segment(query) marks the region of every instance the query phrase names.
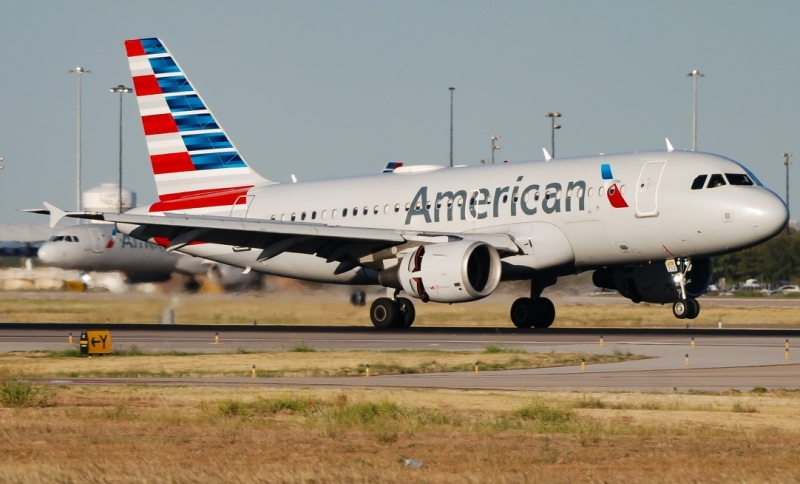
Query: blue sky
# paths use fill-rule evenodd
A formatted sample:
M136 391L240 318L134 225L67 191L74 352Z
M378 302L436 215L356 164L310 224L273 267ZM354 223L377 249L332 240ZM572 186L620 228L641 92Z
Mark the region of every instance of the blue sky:
M555 134L558 157L663 149L666 136L677 149L691 149L692 81L686 74L695 68L707 75L698 81L698 149L725 155L750 167L767 186L784 196L785 173L780 155L784 150L798 153L790 180L795 191L800 180L800 88L799 2L692 1L536 2L416 1L392 2L131 1L5 1L0 22L0 152L6 168L0 173L0 223L45 221L15 211L49 202L68 209L74 209L76 158L76 78L67 71L79 65L93 71L83 79L83 188L117 180L118 146L118 97L107 88L131 82L122 42L126 39L155 36L164 41L250 164L265 177L288 182L292 173L302 180L376 173L390 160L414 164L448 164L450 87L455 87L455 164L475 164L491 155L490 135L502 135L497 161L542 159L541 148L550 146L550 126L545 111L561 111L563 128ZM124 98L124 184L138 193L140 203L153 202L156 195L134 97ZM792 195L792 219L800 212L799 189Z

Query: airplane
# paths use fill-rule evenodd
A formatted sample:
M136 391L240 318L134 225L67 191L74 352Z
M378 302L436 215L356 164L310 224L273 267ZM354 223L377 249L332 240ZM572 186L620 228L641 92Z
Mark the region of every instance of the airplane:
M79 270L85 272L123 272L127 277L129 283L162 282L169 280L173 272L191 276L207 274L224 286L241 286L255 283L254 274L242 275L240 269L199 258L166 252L163 247L128 236L117 231L113 223L94 223L93 224L73 225L61 229L38 249L38 257L42 262L58 268Z
M157 202L122 213L65 212L49 204L31 211L50 215L52 225L65 216L114 222L121 233L179 252L261 272L310 281L356 285L378 285L388 288L387 297L379 297L370 306L370 319L377 329L411 327L416 315L411 298L426 302L457 303L479 300L493 293L501 280L530 280L530 296L517 299L511 306L510 321L519 328L547 328L555 321L555 306L541 293L560 277L592 270L596 286L615 289L634 302L670 304L676 318L696 318L701 308L696 299L706 290L712 276L711 257L755 246L777 235L788 222L788 206L740 163L716 154L674 150L667 140L668 150L552 160L545 150L545 161L452 167L429 165L395 167L388 173L339 179L282 183L261 177L244 159L163 42L155 37L124 41L159 198Z

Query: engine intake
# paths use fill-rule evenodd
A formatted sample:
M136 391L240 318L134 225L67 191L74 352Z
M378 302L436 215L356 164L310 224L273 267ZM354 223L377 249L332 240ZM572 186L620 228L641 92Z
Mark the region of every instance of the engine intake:
M448 303L474 301L490 295L498 286L501 274L501 264L499 255L493 247L485 242L464 240L418 247L405 255L397 266L383 271L379 275L379 280L382 285L404 290L409 294L425 302L431 301Z
M679 291L673 279L673 275L668 272L664 264L649 264L645 265L612 266L600 269L594 272L592 279L595 286L619 291L623 296L630 299L634 302L663 303L671 303L679 300ZM697 259L692 261L692 268L688 273L685 288L688 296L697 297L705 293L711 281L712 273L711 259Z

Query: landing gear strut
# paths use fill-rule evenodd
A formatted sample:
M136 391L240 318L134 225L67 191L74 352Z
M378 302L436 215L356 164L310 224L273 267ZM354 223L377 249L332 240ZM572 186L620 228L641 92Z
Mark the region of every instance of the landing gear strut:
M695 298L688 296L686 290L686 285L689 281L687 275L692 267L691 260L687 258L683 259L678 258L674 260L674 265L668 263L669 272L674 272L674 280L678 289L679 299L673 303L673 313L676 318L681 319L696 319L700 312L700 305Z
M553 303L547 298L541 297L541 294L545 287L555 284L556 278L549 278L533 279L531 282L531 298L518 298L512 305L510 313L511 319L514 325L519 328L547 328L551 326L554 321L556 313Z
M373 324L377 329L402 328L408 328L413 324L415 317L415 310L413 304L409 299L402 297L397 297L397 290L393 298L384 297L378 298L372 303L370 310L370 317Z

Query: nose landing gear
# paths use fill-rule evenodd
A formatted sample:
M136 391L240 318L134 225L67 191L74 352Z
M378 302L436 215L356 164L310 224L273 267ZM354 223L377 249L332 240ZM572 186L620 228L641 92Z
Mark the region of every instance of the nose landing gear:
M673 303L673 313L676 318L681 319L696 319L700 312L700 305L696 299L687 295L686 289L686 285L689 281L687 275L692 267L690 258L683 259L679 258L667 262L667 267L670 272L675 274L673 278L678 289L679 295L679 299Z

